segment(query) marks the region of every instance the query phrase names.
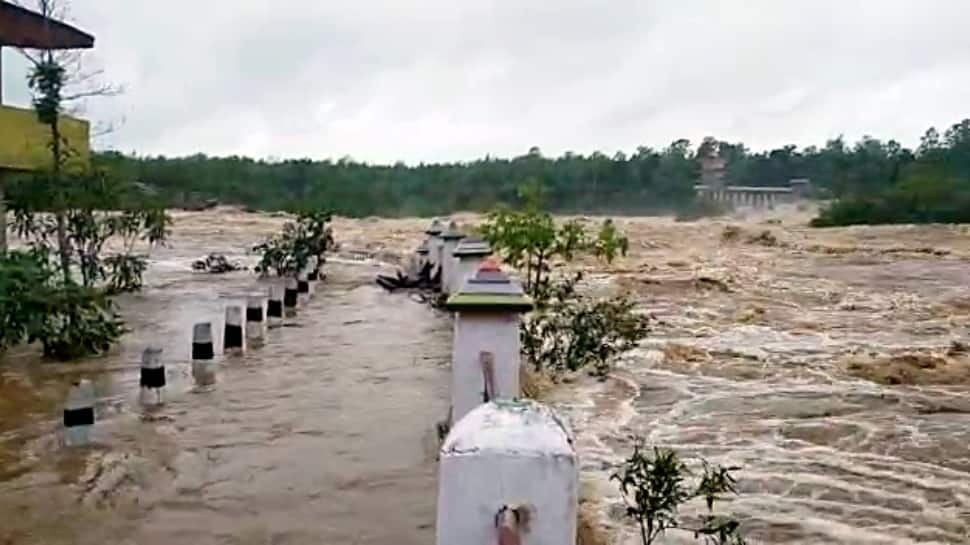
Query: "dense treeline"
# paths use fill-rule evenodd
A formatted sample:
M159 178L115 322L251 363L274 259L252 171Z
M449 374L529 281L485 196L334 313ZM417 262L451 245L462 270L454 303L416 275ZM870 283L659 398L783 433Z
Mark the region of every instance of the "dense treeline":
M845 186L837 199L812 222L816 226L900 223L970 223L970 120L965 120L949 128L943 135L934 129L927 131L915 153L904 149L896 151L897 160L885 184L861 183Z
M835 138L821 147L798 148L791 146L754 153L741 144L706 140L694 148L687 140L677 140L663 150L641 147L631 154L567 154L554 158L543 156L538 147L512 159L487 158L466 163L370 165L349 159L314 161L304 159L272 162L241 157L132 157L113 152L98 154L97 162L130 180L137 180L157 190L170 206L180 206L211 199L263 209L327 206L344 215L435 215L457 210L487 210L499 203L516 201L516 188L527 178L542 182L548 205L555 211L597 211L643 213L679 210L689 205L694 197L692 187L700 177L700 158L716 145L727 162L727 183L760 186L783 186L792 178L810 178L820 194L838 197L845 208L833 208L822 223L845 223L854 214L868 214L867 210L881 210L880 222L895 219L892 202L916 191L916 209L935 199L962 194L970 185L970 120L956 124L942 134L930 128L915 151L894 142L867 137L853 144ZM905 217L935 219L933 214L921 213ZM960 219L948 211L939 218ZM935 188L926 196L923 187Z

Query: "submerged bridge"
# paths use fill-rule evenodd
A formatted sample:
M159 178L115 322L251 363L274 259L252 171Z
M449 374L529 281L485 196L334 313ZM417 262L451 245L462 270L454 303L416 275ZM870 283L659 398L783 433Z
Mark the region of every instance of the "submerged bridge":
M743 186L698 184L694 186L695 191L699 197L736 206L766 207L781 203L788 203L808 198L811 188L811 182L806 179L794 179L789 182L789 187L763 186Z
M809 198L811 191L811 181L804 178L791 179L787 187L771 186L749 186L727 185L727 160L720 155L719 146L715 144L708 147L706 151L699 151L701 166L701 181L693 187L698 197L717 202L735 206L768 207L780 203L791 202Z

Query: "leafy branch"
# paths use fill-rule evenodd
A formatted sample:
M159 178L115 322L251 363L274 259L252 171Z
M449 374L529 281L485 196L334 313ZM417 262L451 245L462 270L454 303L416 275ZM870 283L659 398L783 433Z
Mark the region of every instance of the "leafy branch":
M661 536L674 529L691 532L695 539L702 538L707 545L745 545L745 539L740 535L740 523L732 518L714 514L715 503L723 500L725 495L736 494L736 482L730 472L741 468L716 466L702 460L702 475L693 487L688 481L692 473L676 451L655 447L651 450L646 449L644 438L636 437L633 452L623 463L619 471L611 475L611 481L616 481L626 507L625 515L638 525L642 545L652 545ZM700 527L692 529L684 527L679 516L679 509L686 503L702 497L708 512L700 518Z

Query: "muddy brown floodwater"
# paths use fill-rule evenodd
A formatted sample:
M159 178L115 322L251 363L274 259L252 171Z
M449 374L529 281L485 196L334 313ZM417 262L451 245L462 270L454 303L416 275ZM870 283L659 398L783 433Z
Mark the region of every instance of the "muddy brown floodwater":
M123 299L122 306L133 332L111 357L74 365L39 364L29 356L13 354L0 373L0 544L110 543L165 544L322 544L425 544L433 541L435 500L434 422L446 415L450 333L447 320L404 296L390 296L373 284L374 263L335 259L326 266L329 277L290 326L270 331L267 345L240 358L221 359L217 387L211 392L194 392L189 367L192 322L212 319L219 337L225 302L259 289L252 273L209 275L190 272L191 261L213 250L244 261L246 247L279 227L283 219L220 211L179 215L170 248L155 252L144 293ZM93 379L99 392L92 447L71 451L60 447L60 412L69 381L81 376ZM163 346L169 382L165 406L148 413L137 405L140 351L150 342Z
M618 222L631 236L631 255L605 270L590 264L593 288L632 293L652 320L652 334L641 347L622 357L616 377L602 384L584 377L556 393L555 399L577 429L586 494L598 499L590 507L624 545L639 544L632 528L622 523L622 506L609 476L632 449L631 435L645 436L648 444L673 447L688 455L738 467L739 497L722 506L742 519L751 543L877 545L970 543L970 291L970 230L965 226L901 226L814 230L804 226L810 215L790 208L731 219L678 224L668 219L629 219ZM693 542L678 536L665 543Z
M617 222L631 237L631 254L608 267L584 261L590 291L631 293L652 322L651 336L620 360L614 377L603 383L581 376L553 391L550 400L572 423L577 435L587 511L612 533L616 545L637 544L609 476L631 449L631 435L719 463L738 466L740 496L722 506L742 519L751 543L814 545L970 544L970 227L906 226L813 230L804 226L812 211L784 209L682 224L665 218L625 218ZM447 320L403 295L386 295L372 284L376 260L393 262L418 243L427 219L337 219L342 258L328 264L329 278L293 326L271 331L267 346L240 359L222 359L217 389L194 393L188 369L191 323L211 318L220 332L223 304L257 286L251 273L211 276L188 272L190 261L214 250L242 260L248 245L279 228L284 218L222 210L178 214L171 248L155 252L145 292L122 301L133 330L117 354L77 365L41 365L26 355L11 355L0 373L0 544L43 543L267 543L432 544L436 484L432 425L445 414L450 333ZM100 395L94 447L71 451L59 447L59 414L69 382L81 376L94 378ZM139 353L151 341L164 345L170 383L167 405L148 414L136 404ZM688 543L674 534L664 543Z

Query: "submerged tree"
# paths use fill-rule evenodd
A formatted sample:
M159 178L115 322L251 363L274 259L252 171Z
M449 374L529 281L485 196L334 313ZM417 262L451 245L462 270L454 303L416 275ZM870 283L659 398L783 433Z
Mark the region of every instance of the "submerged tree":
M279 234L254 247L252 251L261 255L257 270L265 274L273 273L279 276L292 276L302 271L307 265L312 257L318 257L318 263L322 263L326 252L333 244L332 234L329 224L332 214L322 211L304 211L298 213L296 221L286 223Z

